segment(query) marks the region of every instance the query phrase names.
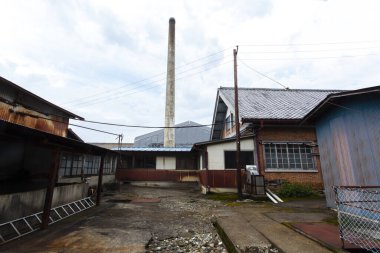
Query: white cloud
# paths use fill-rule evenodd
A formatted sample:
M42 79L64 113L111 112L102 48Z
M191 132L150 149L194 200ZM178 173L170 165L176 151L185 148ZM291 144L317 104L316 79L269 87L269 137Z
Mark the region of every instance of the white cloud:
M233 79L232 58L232 47L239 44L239 57L252 67L293 88L353 89L378 84L380 77L376 67L380 59L380 38L376 36L380 17L378 13L380 2L375 0L357 1L319 1L315 0L301 1L250 1L246 0L230 1L115 1L92 0L84 1L17 1L3 1L0 11L0 31L3 35L0 41L0 75L33 92L90 120L113 122L137 125L163 125L168 22L169 17L176 17L176 61L177 65L176 102L176 122L191 120L206 124L211 122L217 87L222 86L232 86ZM239 86L282 88L277 84L261 76L239 63ZM124 133L126 141L132 141L135 136L151 130L85 124L108 132ZM115 137L80 129L74 129L87 141L114 141ZM304 45L300 44L354 41L372 41L367 43ZM250 46L246 44L296 44L292 46ZM193 60L224 50L220 53L195 62ZM363 55L358 57L333 58L332 57Z

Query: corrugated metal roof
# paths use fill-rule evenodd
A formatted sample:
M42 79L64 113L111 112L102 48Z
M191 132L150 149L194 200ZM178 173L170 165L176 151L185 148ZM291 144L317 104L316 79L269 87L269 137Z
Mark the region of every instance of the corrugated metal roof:
M115 148L111 149L113 150L130 151L149 152L190 152L192 149L192 147L122 147L121 149Z
M179 128L175 129L175 143L176 147L192 147L194 143L209 140L211 129L208 127L203 126L201 127L183 128ZM136 137L134 143L134 147L154 147L152 146L158 147L163 146L164 140L164 130L163 129L152 132ZM187 121L175 125L176 127L197 126L201 126L197 122Z
M239 110L240 118L253 119L301 119L317 105L330 94L339 92L343 92L340 90L324 90L302 89L290 89L292 90L278 89L252 88L239 88ZM224 102L233 108L234 108L234 88L226 87L220 87L219 93Z

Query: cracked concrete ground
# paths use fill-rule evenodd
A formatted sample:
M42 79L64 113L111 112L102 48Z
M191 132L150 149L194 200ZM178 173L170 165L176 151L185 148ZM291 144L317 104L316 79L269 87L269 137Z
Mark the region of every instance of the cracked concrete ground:
M106 193L102 200L101 205L78 214L52 225L46 230L36 232L0 247L0 252L84 253L89 252L125 253L148 252L193 252L212 253L227 252L211 222L217 220L218 228L222 230L233 246L226 242L229 248L239 252L331 252L327 248L284 225L288 223L307 223L317 224L331 218L331 212L320 206L323 201L308 201L288 202L281 205L274 205L269 202L239 202L229 201L229 204L213 200L201 194L197 185L180 184L175 187L171 186L164 188L122 185L120 192Z
M123 184L121 191L114 194L106 194L100 206L89 210L52 225L46 231L39 231L0 247L1 252L47 252L51 253L102 252L153 252L157 251L168 252L187 252L190 244L200 249L190 252L226 252L211 223L213 209L223 207L220 203L204 198L196 187L192 186L182 189L137 187ZM157 242L174 238L180 238L181 243L189 241L189 245L184 245L177 247L172 245L165 250L161 246L157 246ZM211 246L204 242L195 239L203 236L212 239ZM151 241L155 241L155 248L148 249L147 246ZM220 241L215 242L215 238Z

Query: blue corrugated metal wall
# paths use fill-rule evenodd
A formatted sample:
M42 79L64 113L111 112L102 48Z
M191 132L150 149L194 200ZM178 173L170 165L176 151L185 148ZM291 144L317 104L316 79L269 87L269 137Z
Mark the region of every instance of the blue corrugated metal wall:
M380 185L380 95L370 94L365 95L348 97L342 102L345 108L332 106L328 112L320 116L316 124L317 133L324 184L328 206L335 207L335 196L332 187L336 185L354 185L365 186Z

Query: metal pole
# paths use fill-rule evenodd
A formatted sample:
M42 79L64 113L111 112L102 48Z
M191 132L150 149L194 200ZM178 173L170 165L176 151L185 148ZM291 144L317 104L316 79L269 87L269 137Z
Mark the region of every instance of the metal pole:
M235 103L235 114L236 144L236 166L237 170L236 171L237 191L239 199L243 198L242 197L242 189L241 174L240 153L240 124L239 115L238 96L238 92L237 71L237 52L238 46L237 49L233 49L234 63L234 83Z
M96 204L97 206L100 205L101 195L102 181L104 162L105 155L103 155L105 154L101 155L100 168L99 167L98 182L97 191Z
M44 207L42 217L41 229L45 229L48 227L49 221L50 212L52 205L53 196L54 190L59 164L60 157L60 153L58 150L54 150L52 156L52 160L51 167L49 173L47 190L46 191Z

